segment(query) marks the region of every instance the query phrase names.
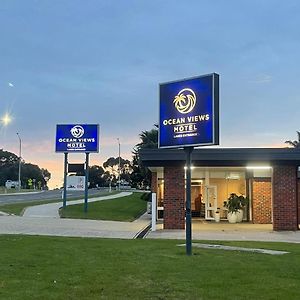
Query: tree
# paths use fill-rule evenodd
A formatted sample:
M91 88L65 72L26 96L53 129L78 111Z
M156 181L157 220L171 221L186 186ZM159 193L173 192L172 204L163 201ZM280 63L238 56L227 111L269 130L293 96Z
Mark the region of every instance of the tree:
M135 146L136 150L139 151L140 149L147 148L158 148L158 125L156 124L154 124L155 128L150 130L151 131L142 131L142 132L139 136L141 140L141 142Z
M119 157L113 158L115 157L110 157L103 163L103 167L112 175L112 180L115 184L118 177L119 163ZM130 174L132 171L132 167L130 161L121 157L120 158L120 180L129 182L130 178Z
M142 163L139 156L139 151L142 149L149 149L149 148L153 149L158 148L158 126L159 125L155 124L153 129L149 131L144 131L139 135L141 142L136 145L133 150L133 158L132 167L133 171L131 174L131 182L132 186L141 188L145 188L146 186L150 186L151 182L151 173Z
M101 166L95 165L94 165L89 168L89 176L90 188L94 188L99 186L104 186L106 181L104 175L104 170Z
M298 131L296 131L298 136L298 140L292 141L291 140L285 141L285 143L294 148L300 148L300 132Z
M46 169L40 169L38 165L36 165L29 163L24 163L22 166L22 173L21 179L23 186L30 187L28 184L28 181L31 180L36 183L40 182L41 187L45 188L47 186L47 182L51 177L51 176L50 172ZM46 177L43 176L46 175Z
M46 186L51 177L51 174L47 169L41 168L42 175L46 184Z
M7 180L11 180L18 181L19 157L13 153L0 149L0 186L3 186ZM51 176L50 172L46 169L41 169L36 165L31 164L24 161L21 161L22 165L21 167L22 171L21 176L21 181L23 186L27 186L28 180L30 179L34 180L36 184L42 187L47 186L47 183ZM40 184L37 183L40 182Z
M14 181L18 180L18 166L19 160L18 156L13 153L0 149L0 186L4 186L7 179L8 180L14 180Z

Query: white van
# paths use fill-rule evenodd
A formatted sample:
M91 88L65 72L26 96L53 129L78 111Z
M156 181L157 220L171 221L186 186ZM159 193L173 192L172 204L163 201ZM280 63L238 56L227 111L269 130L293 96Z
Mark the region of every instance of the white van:
M19 182L17 181L7 180L5 183L5 187L8 189L17 188L19 187Z

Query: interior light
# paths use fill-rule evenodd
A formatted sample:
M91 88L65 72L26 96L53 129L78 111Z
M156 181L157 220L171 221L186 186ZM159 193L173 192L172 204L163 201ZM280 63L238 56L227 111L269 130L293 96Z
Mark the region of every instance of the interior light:
M268 170L273 168L270 166L246 166L246 169L251 170Z

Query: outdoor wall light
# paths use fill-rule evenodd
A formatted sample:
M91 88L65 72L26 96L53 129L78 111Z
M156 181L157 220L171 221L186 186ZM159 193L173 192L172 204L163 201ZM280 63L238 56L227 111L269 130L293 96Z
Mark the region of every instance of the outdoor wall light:
M191 170L192 170L196 167L193 166L191 166ZM188 167L184 166L184 169L187 170L187 168Z
M251 170L269 170L273 168L270 166L246 166L246 169Z

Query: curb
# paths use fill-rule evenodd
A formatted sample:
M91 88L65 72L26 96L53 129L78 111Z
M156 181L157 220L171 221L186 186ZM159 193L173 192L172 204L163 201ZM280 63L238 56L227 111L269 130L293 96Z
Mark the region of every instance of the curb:
M143 239L148 233L151 227L151 224L148 224L148 225L138 232L133 238L134 239Z

